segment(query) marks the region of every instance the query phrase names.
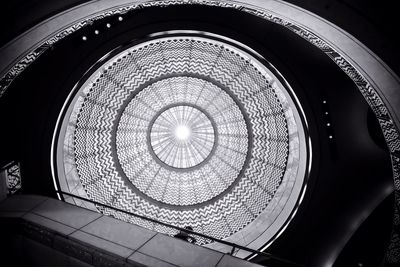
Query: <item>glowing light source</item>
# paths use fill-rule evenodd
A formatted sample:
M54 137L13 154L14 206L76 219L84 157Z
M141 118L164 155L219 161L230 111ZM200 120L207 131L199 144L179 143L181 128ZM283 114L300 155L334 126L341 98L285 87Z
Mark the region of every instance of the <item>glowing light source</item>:
M212 153L215 141L215 131L211 118L196 107L185 105L176 105L162 112L153 118L156 118L150 127L150 140L151 148L156 157L168 166L181 169L194 167L208 158Z
M178 125L175 129L174 134L175 138L182 141L185 141L189 139L191 135L191 130L188 126L184 125Z

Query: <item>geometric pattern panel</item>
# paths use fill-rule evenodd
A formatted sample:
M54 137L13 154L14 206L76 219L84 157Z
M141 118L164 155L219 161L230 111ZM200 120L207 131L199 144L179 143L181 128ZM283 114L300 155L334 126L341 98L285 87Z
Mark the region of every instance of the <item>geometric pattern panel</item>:
M262 214L279 213L276 209L281 193L275 195L279 187L291 192L293 183L287 183L288 177L297 176L299 149L299 136L293 116L293 108L272 72L250 55L228 44L201 37L178 37L154 39L128 48L107 61L92 74L79 90L79 96L71 106L73 110L69 119L69 132L64 136L73 136L73 150L76 172L87 196L96 201L175 225L190 225L196 231L222 239L230 237L247 226ZM150 228L147 223L129 216L121 216L125 220ZM106 214L121 217L119 213L108 210ZM162 228L161 232L171 233L172 229ZM198 244L206 244L207 240L199 239Z

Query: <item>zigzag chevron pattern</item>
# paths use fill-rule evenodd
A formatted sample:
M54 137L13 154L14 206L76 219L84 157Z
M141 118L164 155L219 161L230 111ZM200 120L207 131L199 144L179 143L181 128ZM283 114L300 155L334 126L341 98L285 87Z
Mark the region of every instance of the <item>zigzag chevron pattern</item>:
M246 227L266 210L276 191L281 185L286 171L290 150L298 154L298 149L290 149L289 144L288 114L292 114L291 109L284 95L274 83L273 79L263 67L247 59L245 55L221 43L217 43L201 38L155 39L152 44L140 45L130 48L104 64L90 77L86 87L80 89L85 99L75 106L74 148L76 169L87 196L94 200L175 225L191 225L195 230L221 239L226 238ZM204 164L179 171L165 165L153 154L149 139L152 123L163 108L181 103L193 106L208 115L214 124L216 136L214 149ZM163 227L107 209L100 208L103 213L165 233L173 234L174 230ZM200 244L210 243L209 240L199 239ZM290 133L296 136L296 124Z

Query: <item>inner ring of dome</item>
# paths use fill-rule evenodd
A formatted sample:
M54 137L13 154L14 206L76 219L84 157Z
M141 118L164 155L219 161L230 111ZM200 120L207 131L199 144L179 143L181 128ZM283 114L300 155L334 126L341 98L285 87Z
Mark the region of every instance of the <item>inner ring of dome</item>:
M116 128L114 141L110 144L115 145L115 157L120 168L119 174L125 178L128 185L138 194L148 200L163 206L167 205L176 209L189 209L199 206L203 206L224 196L238 183L247 167L251 155L252 131L244 111L233 94L221 85L209 78L198 75L181 75L177 76L169 76L144 85L138 92L127 99L124 106L120 108L121 116L115 122ZM173 111L182 106L190 107L205 120L210 122L214 132L213 146L206 149L211 153L202 156L203 160L183 168L166 161L157 155L158 151L153 146L157 138L153 129L153 141L151 135L154 124L164 112Z
M209 115L205 111L198 107L185 104L178 104L176 105L167 107L161 110L154 118L149 127L149 139L152 151L157 158L163 163L167 164L168 166L181 169L196 167L210 157L215 147L216 139L216 128L215 123Z

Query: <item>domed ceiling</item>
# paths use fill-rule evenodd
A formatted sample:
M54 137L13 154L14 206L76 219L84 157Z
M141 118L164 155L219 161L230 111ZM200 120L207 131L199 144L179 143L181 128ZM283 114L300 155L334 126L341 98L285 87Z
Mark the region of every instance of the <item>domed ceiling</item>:
M300 194L305 174L306 155L305 136L301 118L288 91L273 72L252 55L228 43L206 37L182 36L156 38L125 48L115 56L98 64L87 79L79 86L65 116L59 142L64 144L63 153L58 156L60 177L64 180L70 192L74 186L75 192L90 199L178 226L191 225L195 231L221 239L226 239L243 244L248 244L260 238L264 244L275 235L288 219ZM174 231L111 210L98 207L103 212L171 235ZM198 244L208 244L210 240L199 238Z
M381 194L384 183L399 185L398 132L392 115L395 99L387 92L398 87L391 79L390 72L371 51L341 29L308 12L280 1L271 6L259 1L207 1L140 1L133 3L123 0L117 5L112 1L92 1L60 13L31 29L0 52L4 70L0 83L1 113L12 129L3 140L4 154L21 156L24 175L24 192L57 195L62 200L170 235L176 234L176 230L70 196L78 196L180 227L190 225L198 232L238 244L284 257L303 264L320 266L333 261L353 233L349 232L374 204L375 195ZM231 253L231 248L196 236L198 244ZM16 106L24 110L21 116L11 112ZM250 256L239 250L237 257ZM309 123L304 118L299 96Z

